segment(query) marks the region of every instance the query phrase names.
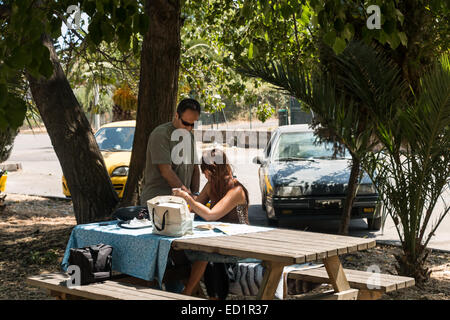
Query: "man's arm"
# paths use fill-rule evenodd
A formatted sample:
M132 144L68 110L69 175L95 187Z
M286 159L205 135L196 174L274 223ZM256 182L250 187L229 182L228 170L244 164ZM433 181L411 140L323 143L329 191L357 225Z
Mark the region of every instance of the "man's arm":
M184 186L180 179L172 169L171 165L169 164L159 164L157 165L162 177L167 181L171 188L180 188L185 191L189 193L190 193L186 186Z
M199 192L200 182L200 172L199 167L198 165L194 165L194 169L191 181L191 185L190 188L193 194L194 193Z

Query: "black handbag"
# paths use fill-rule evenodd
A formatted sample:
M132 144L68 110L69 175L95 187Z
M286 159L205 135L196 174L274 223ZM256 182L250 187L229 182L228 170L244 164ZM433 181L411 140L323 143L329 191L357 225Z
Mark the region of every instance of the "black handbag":
M113 212L112 217L123 221L133 220L134 218L141 219L149 219L149 215L147 207L141 206L130 206L128 207L123 207L118 209Z
M77 265L80 269L80 284L82 285L111 279L112 273L112 253L113 249L111 245L99 244L92 246L74 249L75 248L70 249L69 261L69 265Z

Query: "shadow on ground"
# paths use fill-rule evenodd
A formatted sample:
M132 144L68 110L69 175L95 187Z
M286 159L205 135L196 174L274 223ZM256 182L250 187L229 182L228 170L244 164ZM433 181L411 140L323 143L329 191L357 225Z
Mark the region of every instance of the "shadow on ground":
M0 299L49 299L48 294L42 290L26 285L26 277L47 272L55 272L60 271L60 266L71 231L76 224L71 203L52 200L44 198L19 195L8 195L6 205L0 213Z

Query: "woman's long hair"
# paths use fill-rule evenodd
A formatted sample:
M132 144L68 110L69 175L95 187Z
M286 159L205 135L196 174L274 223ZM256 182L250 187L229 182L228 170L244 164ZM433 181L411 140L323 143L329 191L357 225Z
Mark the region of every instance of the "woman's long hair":
M210 194L213 205L222 199L229 190L237 186L241 186L244 191L247 205L249 202L248 190L236 179L233 176L232 169L224 152L218 149L212 149L203 153L201 161L201 169L203 173L207 170L211 172L210 190Z

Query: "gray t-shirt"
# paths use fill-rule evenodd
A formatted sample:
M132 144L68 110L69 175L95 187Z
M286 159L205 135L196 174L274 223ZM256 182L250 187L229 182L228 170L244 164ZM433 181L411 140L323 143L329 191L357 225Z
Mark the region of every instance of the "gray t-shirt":
M146 155L146 166L144 174L144 185L141 196L141 205L146 206L148 200L160 195L171 195L172 189L168 183L162 176L158 168L157 164L171 164L173 170L184 185L189 188L190 187L195 164L197 163L195 140L192 133L184 129L178 129L177 132L172 122L168 122L157 127L153 130L149 138Z

